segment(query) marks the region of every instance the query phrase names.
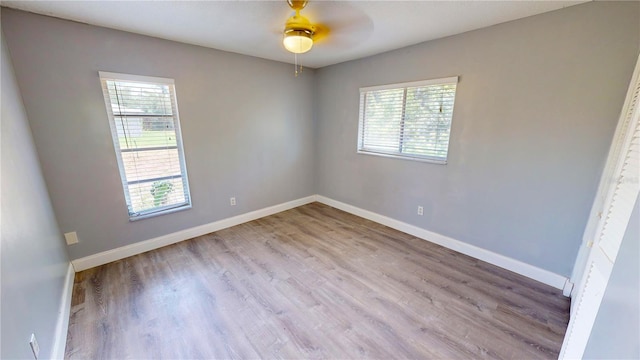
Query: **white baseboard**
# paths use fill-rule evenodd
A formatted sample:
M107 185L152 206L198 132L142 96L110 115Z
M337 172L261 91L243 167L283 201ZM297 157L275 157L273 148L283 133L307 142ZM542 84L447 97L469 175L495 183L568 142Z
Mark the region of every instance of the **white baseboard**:
M105 264L172 244L220 230L264 217L310 203L315 201L316 195L310 196L250 212L210 223L176 232L133 244L117 248L74 260L72 262L75 271L81 271Z
M140 242L78 259L72 261L75 271L81 271L182 241L271 215L316 201L367 219L406 233L478 259L530 278L566 292L565 288L568 278L534 266L455 239L408 224L401 221L319 195L314 195L265 208L207 224L187 229Z
M320 195L316 195L316 201L320 202L333 207L381 224L431 242L475 258L519 274L559 289L564 289L567 278L549 271L531 265L455 239L408 224L395 219L328 198Z
M51 353L50 359L64 359L67 336L73 288L75 273L74 268L71 263L69 263L62 292L60 306L57 319L52 350Z

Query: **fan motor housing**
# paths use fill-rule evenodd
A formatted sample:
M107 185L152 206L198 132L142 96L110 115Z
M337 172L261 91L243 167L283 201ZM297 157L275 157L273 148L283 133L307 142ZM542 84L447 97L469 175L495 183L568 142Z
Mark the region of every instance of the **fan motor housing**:
M301 15L297 14L292 16L287 20L285 24L285 28L284 32L286 33L292 31L303 31L308 34L312 36L315 31L315 26L313 26L307 18Z

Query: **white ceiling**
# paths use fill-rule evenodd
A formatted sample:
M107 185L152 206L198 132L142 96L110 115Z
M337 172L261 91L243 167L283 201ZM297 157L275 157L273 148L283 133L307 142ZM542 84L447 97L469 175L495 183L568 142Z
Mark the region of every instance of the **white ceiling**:
M269 1L0 1L3 6L156 37L284 62L292 63L295 57L285 50L281 42L284 22L292 13L285 0ZM327 38L316 43L311 51L299 56L299 61L307 67L316 68L364 57L415 44L546 12L581 3L586 1L332 1L312 0L301 13L312 21L324 23L332 30Z

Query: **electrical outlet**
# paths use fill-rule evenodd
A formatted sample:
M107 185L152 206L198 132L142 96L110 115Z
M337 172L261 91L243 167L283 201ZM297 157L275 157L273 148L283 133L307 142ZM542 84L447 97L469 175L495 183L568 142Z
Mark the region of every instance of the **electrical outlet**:
M34 333L32 333L31 336L29 343L33 353L35 359L38 359L39 351L39 346Z
M67 245L70 245L75 244L79 242L76 232L68 232L70 233L65 233L64 235Z
M424 212L423 210L423 206L418 206L417 211L417 215L418 215L422 216Z
M236 204L236 199L235 197L231 197L230 200L230 204L231 206L235 206Z

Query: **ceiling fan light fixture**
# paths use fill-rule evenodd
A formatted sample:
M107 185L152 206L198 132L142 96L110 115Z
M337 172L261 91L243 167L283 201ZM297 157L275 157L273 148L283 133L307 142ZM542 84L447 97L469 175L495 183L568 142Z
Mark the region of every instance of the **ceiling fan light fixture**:
M304 29L289 29L284 32L283 44L286 49L291 52L297 54L308 52L312 48L313 44L313 40L312 38L313 34L311 31Z

